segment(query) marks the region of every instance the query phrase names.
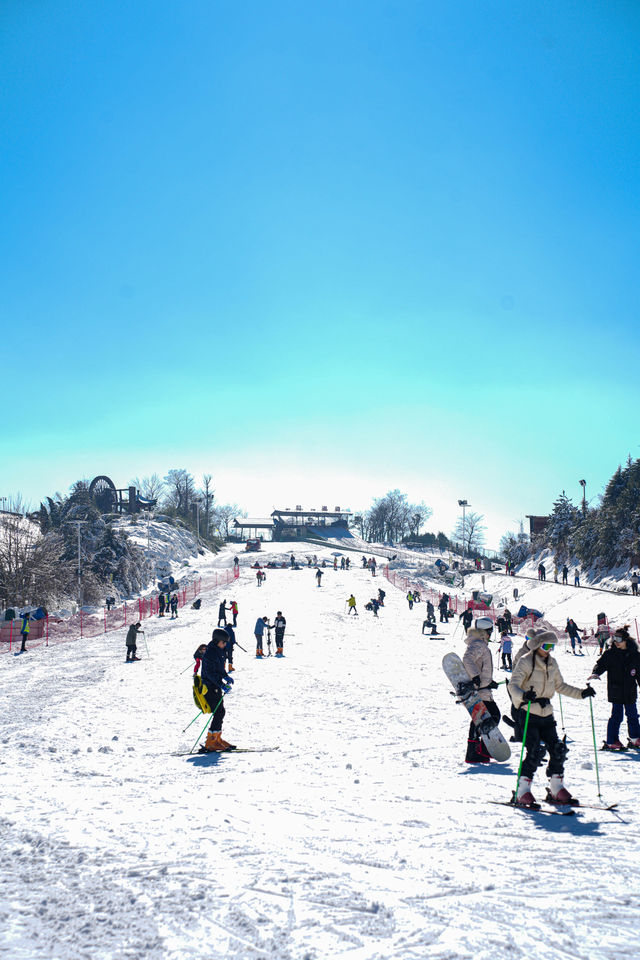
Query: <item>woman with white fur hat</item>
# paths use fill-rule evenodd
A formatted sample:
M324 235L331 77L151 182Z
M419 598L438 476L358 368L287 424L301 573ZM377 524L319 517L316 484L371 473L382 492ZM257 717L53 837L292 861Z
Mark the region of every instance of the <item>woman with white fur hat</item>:
M557 637L553 631L533 628L527 633L527 642L530 652L522 655L514 668L508 689L515 706L524 713L529 712L525 744L526 754L522 767L515 803L524 806L530 806L536 802L531 792L532 781L537 767L541 765L548 750L549 760L546 771L550 781L546 799L552 803L579 805L579 801L572 797L563 785L564 763L568 751L565 742L558 737L551 699L556 692L579 700L596 694L589 684L583 689L572 686L563 680L558 664L551 654L557 642Z

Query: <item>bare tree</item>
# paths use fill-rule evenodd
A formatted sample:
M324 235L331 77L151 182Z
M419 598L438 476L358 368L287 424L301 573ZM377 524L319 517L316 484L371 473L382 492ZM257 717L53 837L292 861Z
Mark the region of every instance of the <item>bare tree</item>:
M136 487L140 494L145 499L159 499L162 495L165 485L163 481L156 472L148 476L141 478L136 477L131 480L129 484Z
M189 514L189 506L195 495L195 486L193 478L185 469L173 469L168 472L164 479L168 489L167 500L169 505L176 513L181 515L186 518Z
M237 504L225 504L214 506L212 513L214 530L217 530L220 537L227 539L229 536L230 525L234 518L247 514L239 508Z
M484 516L472 511L466 513L464 520L460 518L455 528L453 535L453 539L464 545L464 551L468 556L478 552L483 548L485 541L485 533L486 529L482 522L484 520Z

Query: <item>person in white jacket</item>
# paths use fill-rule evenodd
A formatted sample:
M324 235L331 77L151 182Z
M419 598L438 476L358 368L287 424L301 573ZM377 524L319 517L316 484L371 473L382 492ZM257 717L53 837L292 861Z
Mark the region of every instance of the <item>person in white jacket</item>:
M463 663L470 679L474 681L485 707L496 722L500 720L500 712L497 704L493 701L492 690L497 688L498 684L493 679L493 663L488 644L493 628L493 622L488 616L476 619L474 627L469 629L465 638L467 649L463 658ZM490 756L478 733L476 726L472 720L469 729L465 761L471 764L490 763Z
M594 696L595 692L588 684L583 690L564 682L557 662L551 654L557 642L557 637L552 630L529 630L527 642L530 652L522 655L514 667L508 689L515 707L521 710L523 728L527 709L529 713L525 743L526 754L522 767L515 804L529 806L535 803L531 788L536 769L542 764L547 750L550 755L546 771L550 781L547 796L549 802L561 804L580 804L566 789L563 782L565 758L568 752L565 742L558 737L551 700L556 692L577 699Z

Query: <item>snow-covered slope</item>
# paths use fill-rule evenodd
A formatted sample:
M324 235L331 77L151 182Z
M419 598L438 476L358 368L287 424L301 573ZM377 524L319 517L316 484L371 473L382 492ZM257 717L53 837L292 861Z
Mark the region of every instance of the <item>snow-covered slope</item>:
M637 898L639 755L598 755L603 796L620 804L620 815L586 809L574 818L526 814L486 802L507 799L515 784L516 751L508 764L478 769L464 766L468 716L452 697L439 663L447 649L462 651L460 627L451 622L443 640L421 636L422 608L409 609L402 593L354 565L349 572L328 568L318 589L312 568L269 570L260 590L248 565L256 555L242 557L241 576L225 597L239 601L238 639L248 652L236 651L235 687L227 702L224 735L241 746L279 746L276 752L179 757L172 754L191 747L204 723L202 717L183 732L196 713L190 691L191 655L196 646L210 637L221 596L205 596L200 612L185 609L177 621L149 621L142 662L125 665L123 632L38 650L24 656L0 656L0 708L4 717L0 774L3 798L0 868L0 953L14 960L117 960L142 957L153 960L269 957L273 960L375 960L535 958L631 958L637 954ZM564 720L570 744L566 783L584 802L598 800L588 702L563 700ZM288 624L284 660L253 658L253 628L257 614L284 611ZM593 662L558 651L567 681L583 684ZM364 603L382 585L388 595L378 621L364 612ZM602 739L608 707L601 685L594 706L597 736ZM578 619L589 594L575 591L571 614ZM347 618L345 600L353 590L361 617ZM273 545L260 558L291 553L291 545ZM228 564L235 551L227 549L215 561ZM545 778L540 771L533 791L542 794ZM328 560L334 547L312 550ZM497 697L503 710L508 702L502 686Z

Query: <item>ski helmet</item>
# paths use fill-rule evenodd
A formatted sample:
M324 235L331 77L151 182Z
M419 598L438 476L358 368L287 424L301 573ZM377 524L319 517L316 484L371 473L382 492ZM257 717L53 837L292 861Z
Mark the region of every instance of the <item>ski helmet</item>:
M475 620L475 628L479 630L483 630L491 632L493 629L493 621L488 617L480 617Z

